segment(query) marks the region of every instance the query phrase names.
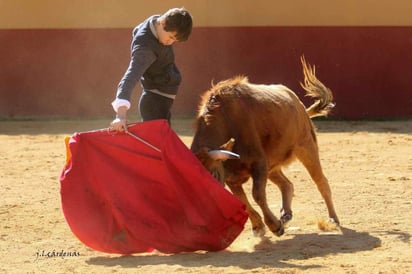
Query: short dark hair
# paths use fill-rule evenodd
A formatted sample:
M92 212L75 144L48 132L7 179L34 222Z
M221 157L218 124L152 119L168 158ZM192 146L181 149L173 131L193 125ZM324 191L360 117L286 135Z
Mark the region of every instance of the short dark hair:
M176 32L176 39L179 41L186 41L189 37L191 33L192 27L192 18L189 12L184 8L172 8L162 15L160 19L165 21L164 30L168 32Z

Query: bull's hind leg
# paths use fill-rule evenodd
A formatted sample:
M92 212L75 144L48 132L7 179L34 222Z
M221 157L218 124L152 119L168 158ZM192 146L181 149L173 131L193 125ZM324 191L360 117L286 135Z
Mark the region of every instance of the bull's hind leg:
M250 204L247 197L241 184L238 184L234 185L228 184L229 187L234 195L240 199L246 206L246 209L249 215L249 218L251 222L254 235L256 236L263 237L265 234L265 228L261 217L258 212L254 210L252 206Z
M294 192L294 188L293 185L283 173L280 169L276 169L276 170L271 171L269 175L269 179L277 185L281 192L282 197L281 220L284 224L291 220L292 218L292 212L291 205L293 197Z
M311 177L316 184L318 189L322 196L326 204L328 211L330 219L339 225L339 220L335 211L333 203L331 190L328 181L323 172L321 166L317 144L312 138L311 140L305 143L304 145L297 148L296 153L297 158L299 159L308 171Z

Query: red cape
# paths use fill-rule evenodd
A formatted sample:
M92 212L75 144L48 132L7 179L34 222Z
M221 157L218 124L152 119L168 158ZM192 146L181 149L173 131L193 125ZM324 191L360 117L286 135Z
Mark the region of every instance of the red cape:
M125 133L117 133L104 130L76 133L68 141L68 160L60 176L62 208L66 219L73 233L86 245L96 250L109 253L127 254L151 251L155 249L165 253L189 252L199 250L217 251L227 248L242 231L247 218L244 204L219 184L209 173L173 131L165 120L155 120L129 126L129 131L159 149L159 151Z

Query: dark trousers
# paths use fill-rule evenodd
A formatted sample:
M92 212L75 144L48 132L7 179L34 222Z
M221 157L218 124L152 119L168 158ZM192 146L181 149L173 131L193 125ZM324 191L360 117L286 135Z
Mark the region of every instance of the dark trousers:
M143 121L147 121L159 119L166 119L170 125L171 113L171 109L174 100L157 94L149 91L143 90L139 102L139 109L140 115Z

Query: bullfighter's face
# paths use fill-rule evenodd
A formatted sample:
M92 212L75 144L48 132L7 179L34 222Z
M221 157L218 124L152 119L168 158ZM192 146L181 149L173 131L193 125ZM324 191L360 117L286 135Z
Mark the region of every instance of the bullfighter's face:
M165 23L164 21L160 21L157 26L156 30L158 37L159 42L164 45L167 46L169 46L178 41L176 37L177 32L171 32L165 31L164 26L165 28Z

